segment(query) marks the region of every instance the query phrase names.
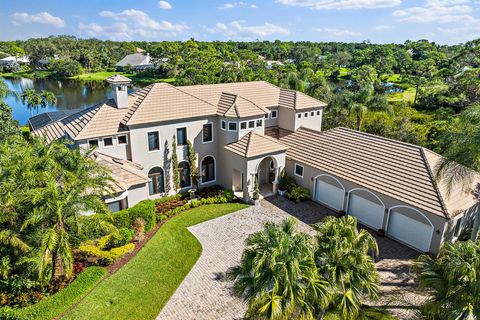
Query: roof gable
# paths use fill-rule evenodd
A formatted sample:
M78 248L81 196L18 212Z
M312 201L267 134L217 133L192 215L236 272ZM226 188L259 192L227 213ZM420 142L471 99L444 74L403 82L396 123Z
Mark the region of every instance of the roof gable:
M254 132L250 131L239 140L235 142L228 144L224 148L243 157L248 158L252 158L264 155L279 152L284 151L288 148L286 146L271 138Z

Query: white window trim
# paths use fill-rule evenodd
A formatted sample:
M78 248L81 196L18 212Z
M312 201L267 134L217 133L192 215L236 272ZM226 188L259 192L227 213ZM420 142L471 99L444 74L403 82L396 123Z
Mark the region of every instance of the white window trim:
M272 110L271 112L270 119L276 119L278 116L278 110ZM273 116L273 112L275 112L275 116Z
M147 131L146 134L146 145L147 151L148 153L152 153L161 151L162 147L160 131L158 130L154 130L152 131ZM155 150L150 150L149 146L148 135L150 133L155 133L155 131L158 135L159 145L159 149Z
M229 132L238 132L238 122L233 121L229 121L228 123L228 127L227 128ZM230 127L230 125L231 123L235 123L236 127L236 129L235 130L231 130Z
M246 121L241 121L240 124L239 130L241 131L248 130L248 122ZM245 125L245 129L242 129L241 126L242 123L246 124Z
M92 146L90 143L92 141L97 141L96 149L97 148L99 148L99 139L89 139L87 142L89 148L93 147Z
M227 130L227 121L225 120L221 120L221 129L225 131ZM223 124L225 124L225 128L223 128Z
M120 146L124 145L128 145L128 141L129 141L128 135L118 135L116 141L117 141L117 145ZM125 143L120 143L119 140L120 137L125 137L126 141Z
M295 163L294 170L294 175L295 175L302 178L304 177L304 172L305 174L304 169L305 169L304 166L297 163ZM302 168L302 175L297 174L297 169L296 171L297 166Z
M248 129L254 129L255 127L255 120L249 120L248 123ZM251 127L250 128L250 123L253 122L253 126Z
M182 148L186 148L187 146L187 144L183 145L178 145L178 132L177 134L178 129L186 128L185 129L186 140L188 143L188 127L186 126L180 126L175 128L175 143L177 147Z
M317 110L316 113L317 116L320 116L321 115L321 111L319 110Z
M264 120L263 118L261 119L257 119L255 122L255 127L257 128L259 128L263 127ZM261 125L258 125L258 121L261 121Z
M302 113L298 113L297 115L297 119L301 119L302 117Z
M202 163L205 158L209 156L213 158L214 160L214 179L210 181L204 182L203 183L203 178L204 177L200 176L200 185L210 184L216 182L217 174L217 161L215 157L213 155L209 154L207 155L205 155L201 160L199 165L200 171L201 172L202 167Z
M311 111L310 114L311 117L315 117L315 111Z
M213 122L208 122L202 125L202 144L206 144L213 143L214 141L214 126ZM208 141L204 141L203 138L204 137L203 134L203 125L209 125L210 123L211 127L212 140Z
M269 112L265 114L264 118L266 119L270 119L270 110Z
M452 236L453 241L456 241L461 234L462 233L463 217L464 216L461 216L454 220L453 229L453 238ZM461 221L460 230L459 234L457 236L455 233L456 226L459 221Z
M304 118L308 118L309 114L309 112L305 112L304 114Z
M114 138L112 137L103 137L102 140L102 145L104 149L106 149L111 148L115 146ZM110 138L112 142L112 144L108 146L106 145L105 144L105 139L109 139Z

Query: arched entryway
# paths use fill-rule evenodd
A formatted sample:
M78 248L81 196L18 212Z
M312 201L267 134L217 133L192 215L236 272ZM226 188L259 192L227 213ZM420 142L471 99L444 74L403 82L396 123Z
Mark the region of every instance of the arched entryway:
M273 157L269 156L262 159L257 166L256 175L259 184L260 194L265 197L271 195L275 194L276 190L276 185L278 181L278 169L277 160Z

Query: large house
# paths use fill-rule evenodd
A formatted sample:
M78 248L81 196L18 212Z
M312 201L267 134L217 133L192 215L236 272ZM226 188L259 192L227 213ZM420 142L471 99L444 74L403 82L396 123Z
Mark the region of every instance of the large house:
M192 189L187 153L187 141L191 141L197 155L197 166L200 170L200 187L219 185L229 188L246 201L250 201L254 191L254 182L257 176L264 194L275 193L282 168L300 184L311 191L312 200L332 209L357 217L361 223L373 229L384 230L385 234L419 251L437 253L443 241L456 239L472 220L478 208L469 190L457 188L450 193L444 182L436 183L433 172L441 156L425 148L344 128L321 132L322 114L326 104L300 92L280 88L263 81L176 87L165 83L157 83L128 94L129 79L119 75L106 79L112 85L114 98L73 114L44 114L32 118L29 122L35 135L46 137L47 141L67 137L80 147L95 147L94 158L110 170L115 181L116 196L105 200L112 211L131 206L144 199L153 199L174 193L172 174L172 142L176 144L180 192Z
M115 65L117 71L124 71L128 69L135 71L144 71L148 69L154 68L154 64L151 61L151 57L143 53L139 52L140 53L135 53L127 55L122 59Z

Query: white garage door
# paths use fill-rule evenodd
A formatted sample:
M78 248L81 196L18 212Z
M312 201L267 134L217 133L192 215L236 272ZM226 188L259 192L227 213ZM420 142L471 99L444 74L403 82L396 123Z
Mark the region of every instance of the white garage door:
M381 205L354 194L350 194L348 209L348 214L355 217L363 224L373 228L377 230L382 228L383 222L384 213L385 211L384 206Z
M433 228L431 225L420 222L398 212L392 211L390 215L387 232L391 236L413 247L422 252L428 252L430 249L430 244L432 236Z
M344 190L340 188L334 186L318 179L316 180L315 195L315 200L331 208L339 211L343 209L344 199Z

